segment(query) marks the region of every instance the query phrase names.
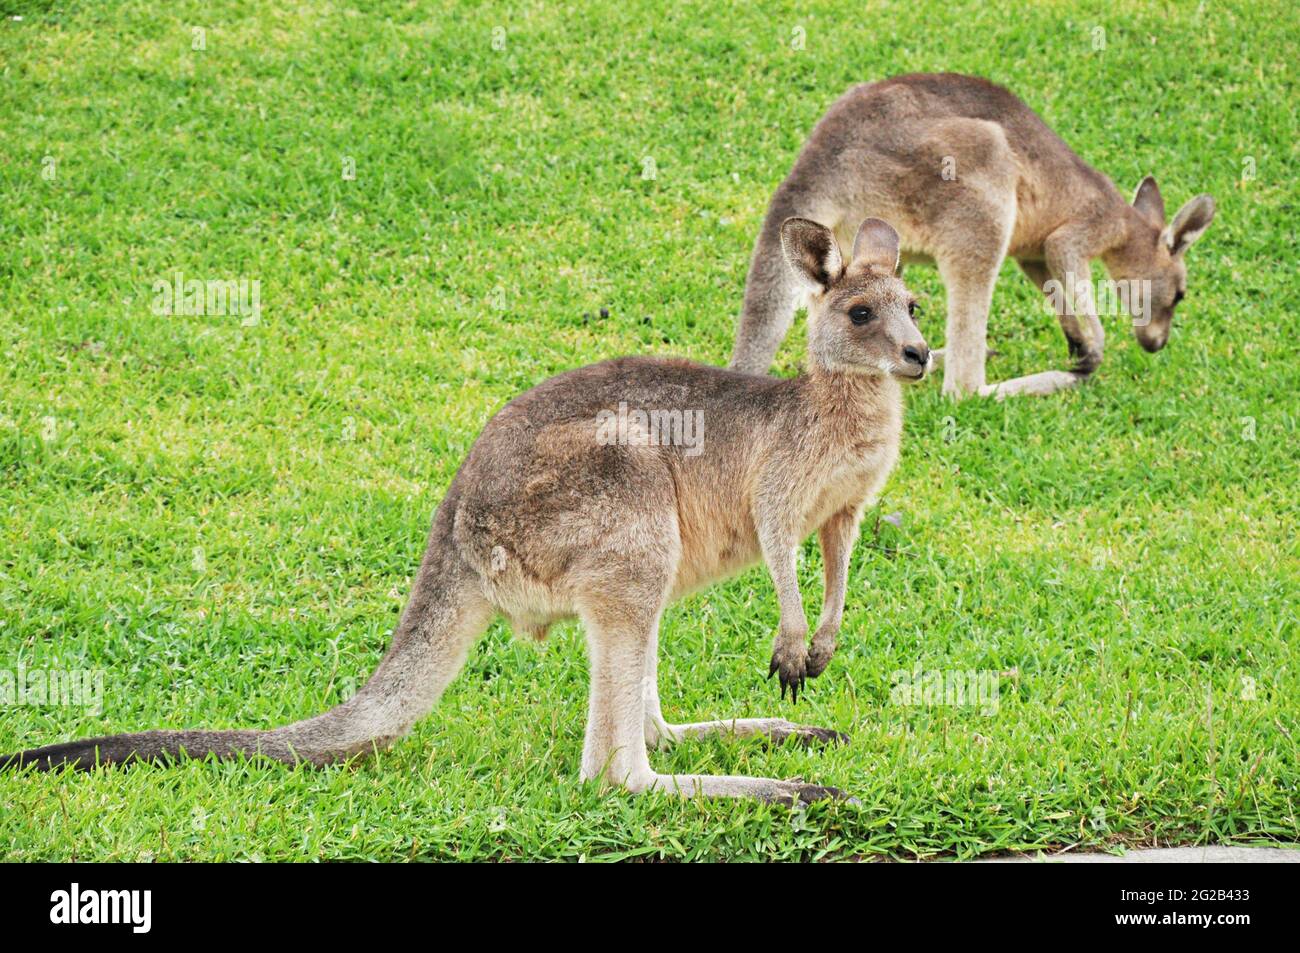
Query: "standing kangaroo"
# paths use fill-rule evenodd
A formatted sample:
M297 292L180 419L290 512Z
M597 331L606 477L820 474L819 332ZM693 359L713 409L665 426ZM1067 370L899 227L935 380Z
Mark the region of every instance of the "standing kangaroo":
M378 669L354 697L321 715L272 730L154 731L69 742L0 757L1 766L79 766L176 756L260 754L286 763L326 764L391 744L432 708L496 613L540 639L555 620L577 615L587 630L591 692L580 776L624 785L634 792L662 789L703 796L746 796L791 801L839 795L833 788L754 777L655 774L646 747L711 733L834 742L840 733L768 717L671 725L662 716L657 688L657 645L660 616L669 601L763 558L775 584L781 615L769 673L779 673L783 696L824 670L833 652L844 605L849 558L862 513L896 463L902 424L901 381L924 377L930 353L912 318L913 299L897 276L899 235L882 220L863 221L846 268L830 230L798 218L781 227L783 258L809 290L809 373L789 380L755 376L674 359L621 358L555 376L512 400L485 426L438 508L412 593ZM701 413L708 426L707 446L665 446L634 412L617 440L600 440L601 417L624 404L656 414L666 409ZM825 603L811 646L796 575L796 548L817 529L825 565Z
M1140 345L1154 353L1167 343L1173 311L1186 292L1185 251L1211 223L1216 206L1208 194L1193 198L1166 224L1163 201L1153 177L1143 179L1131 206L1108 179L1080 159L1024 102L1007 90L982 79L954 74L914 74L854 87L834 103L814 129L792 169L771 199L749 271L731 366L752 373L765 373L789 327L801 291L779 259L781 223L790 216L806 216L830 226L842 241L865 216L880 216L901 232L902 262L936 263L949 297L945 346L934 355L943 365L945 395L1047 394L1085 380L1102 361L1104 335L1091 290L1089 260L1100 257L1113 280L1150 291L1145 298L1124 291ZM991 385L985 381L986 328L993 287L1005 256L1012 255L1032 282L1052 298L1074 362L1071 372L1047 371Z

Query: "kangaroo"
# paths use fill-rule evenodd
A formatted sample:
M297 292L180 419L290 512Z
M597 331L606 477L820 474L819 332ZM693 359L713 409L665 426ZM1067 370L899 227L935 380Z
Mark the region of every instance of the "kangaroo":
M849 561L862 513L896 463L902 427L901 381L922 379L929 363L929 351L913 320L914 300L897 275L899 235L882 220L862 222L847 267L828 228L794 218L781 227L783 258L811 292L807 374L782 380L666 358L624 357L561 374L516 397L487 423L438 506L418 574L386 655L357 695L321 715L271 730L153 731L73 741L0 757L3 767L90 766L171 757L262 755L286 763L328 764L390 745L430 710L495 615L504 614L518 631L542 638L553 621L577 616L587 632L591 688L580 775L640 792L659 789L700 796L747 796L792 802L839 796L831 787L754 777L656 774L646 748L713 734L824 743L845 740L839 732L765 717L670 725L663 717L657 687L658 625L667 602L764 559L775 586L781 614L769 670L795 701L807 678L817 677L831 660L842 619ZM623 404L639 409L698 409L708 424L707 443L684 448L658 439L634 412L617 439L600 440L601 419ZM825 563L825 602L811 644L796 575L797 546L816 529Z
M895 224L902 236L902 261L936 264L947 291L946 341L934 357L944 368L943 392L949 396L1045 394L1083 382L1102 361L1104 333L1090 288L1090 259L1101 258L1111 277L1126 288L1149 289L1149 294L1123 292L1138 342L1149 352L1159 351L1168 340L1174 310L1186 293L1185 251L1209 226L1216 208L1209 195L1193 197L1167 225L1161 193L1153 177L1143 178L1131 206L1106 177L1085 163L1018 96L981 78L952 74L913 74L853 87L832 105L813 130L792 170L773 195L752 256L731 367L765 374L788 328L801 291L779 259L781 223L790 216L806 216L830 226L842 241L864 216L879 216ZM1047 371L989 385L985 377L987 319L994 284L1005 256L1013 256L1030 280L1051 297L1074 364L1069 372Z

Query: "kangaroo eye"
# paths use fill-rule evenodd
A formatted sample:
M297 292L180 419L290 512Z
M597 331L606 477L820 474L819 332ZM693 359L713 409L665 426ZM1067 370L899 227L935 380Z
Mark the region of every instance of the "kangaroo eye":
M849 315L852 322L856 325L863 325L869 322L874 316L872 310L868 307L859 305L850 308Z
M1185 292L1179 289L1174 296L1172 304L1175 306L1181 302L1185 296Z
M915 321L919 313L921 313L921 309L917 303L914 301L909 303L908 308L909 316Z

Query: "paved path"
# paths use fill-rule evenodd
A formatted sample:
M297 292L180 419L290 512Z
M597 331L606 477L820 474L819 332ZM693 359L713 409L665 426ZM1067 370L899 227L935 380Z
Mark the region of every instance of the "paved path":
M1058 862L1065 863L1300 863L1300 849L1227 846L1208 846L1204 847L1181 847L1131 850L1122 855L1099 853L1080 853L1070 852L1058 854L1039 853L1027 856L992 858L975 862L992 863Z

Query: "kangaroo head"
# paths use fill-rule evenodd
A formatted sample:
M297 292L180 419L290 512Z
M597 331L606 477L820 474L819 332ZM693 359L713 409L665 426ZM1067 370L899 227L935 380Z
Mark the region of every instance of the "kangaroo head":
M1150 353L1160 350L1167 342L1175 308L1186 294L1187 282L1185 252L1207 229L1215 215L1215 203L1211 196L1204 194L1194 197L1180 209L1171 222L1166 221L1164 203L1154 177L1148 176L1139 184L1133 203L1135 215L1131 216L1128 241L1108 257L1106 264L1112 278L1129 282L1145 282L1142 294L1128 296L1130 311L1135 320L1134 331L1139 344Z
M787 262L808 291L808 346L811 363L819 369L888 375L907 380L921 380L929 365L930 351L914 320L915 299L895 273L899 257L899 235L889 224L871 217L862 223L854 240L851 260L845 265L833 233L824 226L803 218L788 218L781 227L781 242Z

